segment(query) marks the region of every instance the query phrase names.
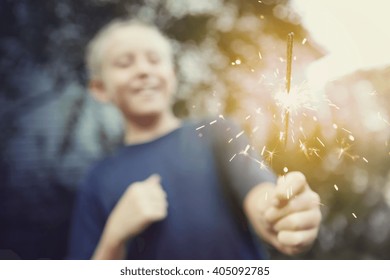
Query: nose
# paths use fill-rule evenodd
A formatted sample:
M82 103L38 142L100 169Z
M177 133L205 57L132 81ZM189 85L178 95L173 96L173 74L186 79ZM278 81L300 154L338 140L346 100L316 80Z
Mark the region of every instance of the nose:
M151 63L145 58L140 57L136 62L136 72L138 76L146 76L150 74L151 68Z

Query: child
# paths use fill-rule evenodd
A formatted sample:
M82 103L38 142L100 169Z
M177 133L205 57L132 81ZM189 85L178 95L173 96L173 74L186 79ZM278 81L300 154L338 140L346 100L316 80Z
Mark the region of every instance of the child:
M319 208L319 196L310 189L304 176L298 172L292 172L275 182L273 174L258 165L255 161L239 152L245 149L248 143L244 135L229 142L231 135L237 135L239 131L233 123L219 119L216 124L196 130L201 124L178 120L171 111L171 102L176 86L172 49L167 39L154 27L127 20L116 20L101 30L91 42L88 49L87 62L90 74L89 88L94 97L102 102L111 103L122 112L125 122L124 145L115 153L100 162L91 170L79 192L75 208L70 244L70 259L260 259L265 257L258 245L257 236L285 254L295 254L307 250L317 237L321 216ZM286 197L287 191L294 194L292 199ZM238 154L233 160L229 160L234 153Z

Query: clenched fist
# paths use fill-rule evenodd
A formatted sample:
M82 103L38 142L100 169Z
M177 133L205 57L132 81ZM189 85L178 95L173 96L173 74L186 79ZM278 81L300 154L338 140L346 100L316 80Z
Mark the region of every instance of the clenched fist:
M250 192L246 198L244 206L249 219L261 237L267 241L283 253L290 255L300 253L310 248L317 236L321 220L321 213L319 208L320 202L318 194L312 191L307 183L304 175L299 172L291 172L280 178L275 186L268 184L261 184Z
M111 213L107 221L103 234L93 258L122 258L124 253L124 244L131 238L144 230L153 223L164 219L167 215L167 209L168 205L166 195L160 183L160 176L154 174L145 180L140 182L136 182L130 185L120 199Z

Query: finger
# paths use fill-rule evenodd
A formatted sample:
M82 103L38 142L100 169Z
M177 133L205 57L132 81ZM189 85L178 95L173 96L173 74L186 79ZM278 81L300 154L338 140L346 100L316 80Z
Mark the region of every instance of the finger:
M295 196L304 191L306 187L308 187L305 176L299 172L291 172L278 179L277 185L275 189L275 194L276 202L274 200L275 206L285 206L283 204L291 198Z
M313 228L315 229L311 229L302 231L283 231L279 232L277 237L279 242L284 246L302 247L306 247L312 244L315 239L316 239L318 232L318 228Z
M284 207L279 206L277 207L270 207L265 213L265 218L268 222L272 224L276 222L280 219L290 214L297 212L309 210L309 209L319 207L320 203L320 198L318 194L310 190L307 190L287 202Z
M274 226L274 230L278 232L283 231L299 231L312 229L318 227L320 223L321 219L321 212L317 209L313 209L307 211L299 212L289 215L283 218L277 222Z

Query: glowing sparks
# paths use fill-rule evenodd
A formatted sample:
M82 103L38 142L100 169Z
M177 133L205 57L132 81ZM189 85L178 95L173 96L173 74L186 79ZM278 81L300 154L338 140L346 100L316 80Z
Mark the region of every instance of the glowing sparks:
M356 220L357 218L357 217L355 213L352 213L352 215Z
M205 125L203 125L201 126L196 128L196 130L199 130L205 127Z
M213 120L215 121L211 121L210 124L211 125L215 124L217 121L218 120Z
M307 109L315 111L317 108L316 104L316 100L314 100L314 97L309 94L307 89L302 85L293 87L290 91L290 94L288 94L284 91L278 91L275 95L276 104L280 107L286 112L296 114L303 109ZM286 121L288 121L288 116L285 115L281 117Z
M220 118L224 120L225 120L224 116L221 114L220 113L219 118Z
M305 45L306 41L307 43L307 38L304 38L302 41L302 45Z
M288 168L286 167L284 167L283 170L284 173L287 173L288 172Z
M234 138L229 139L228 143L230 143L234 140L233 139Z
M229 162L230 162L235 158L237 154L235 154L230 158Z
M241 60L240 59L236 59L235 62L236 65L240 65L241 64Z
M368 161L365 157L362 158L363 160L364 161L367 163L368 163Z
M337 185L335 184L334 183L334 187L337 192L339 189Z

